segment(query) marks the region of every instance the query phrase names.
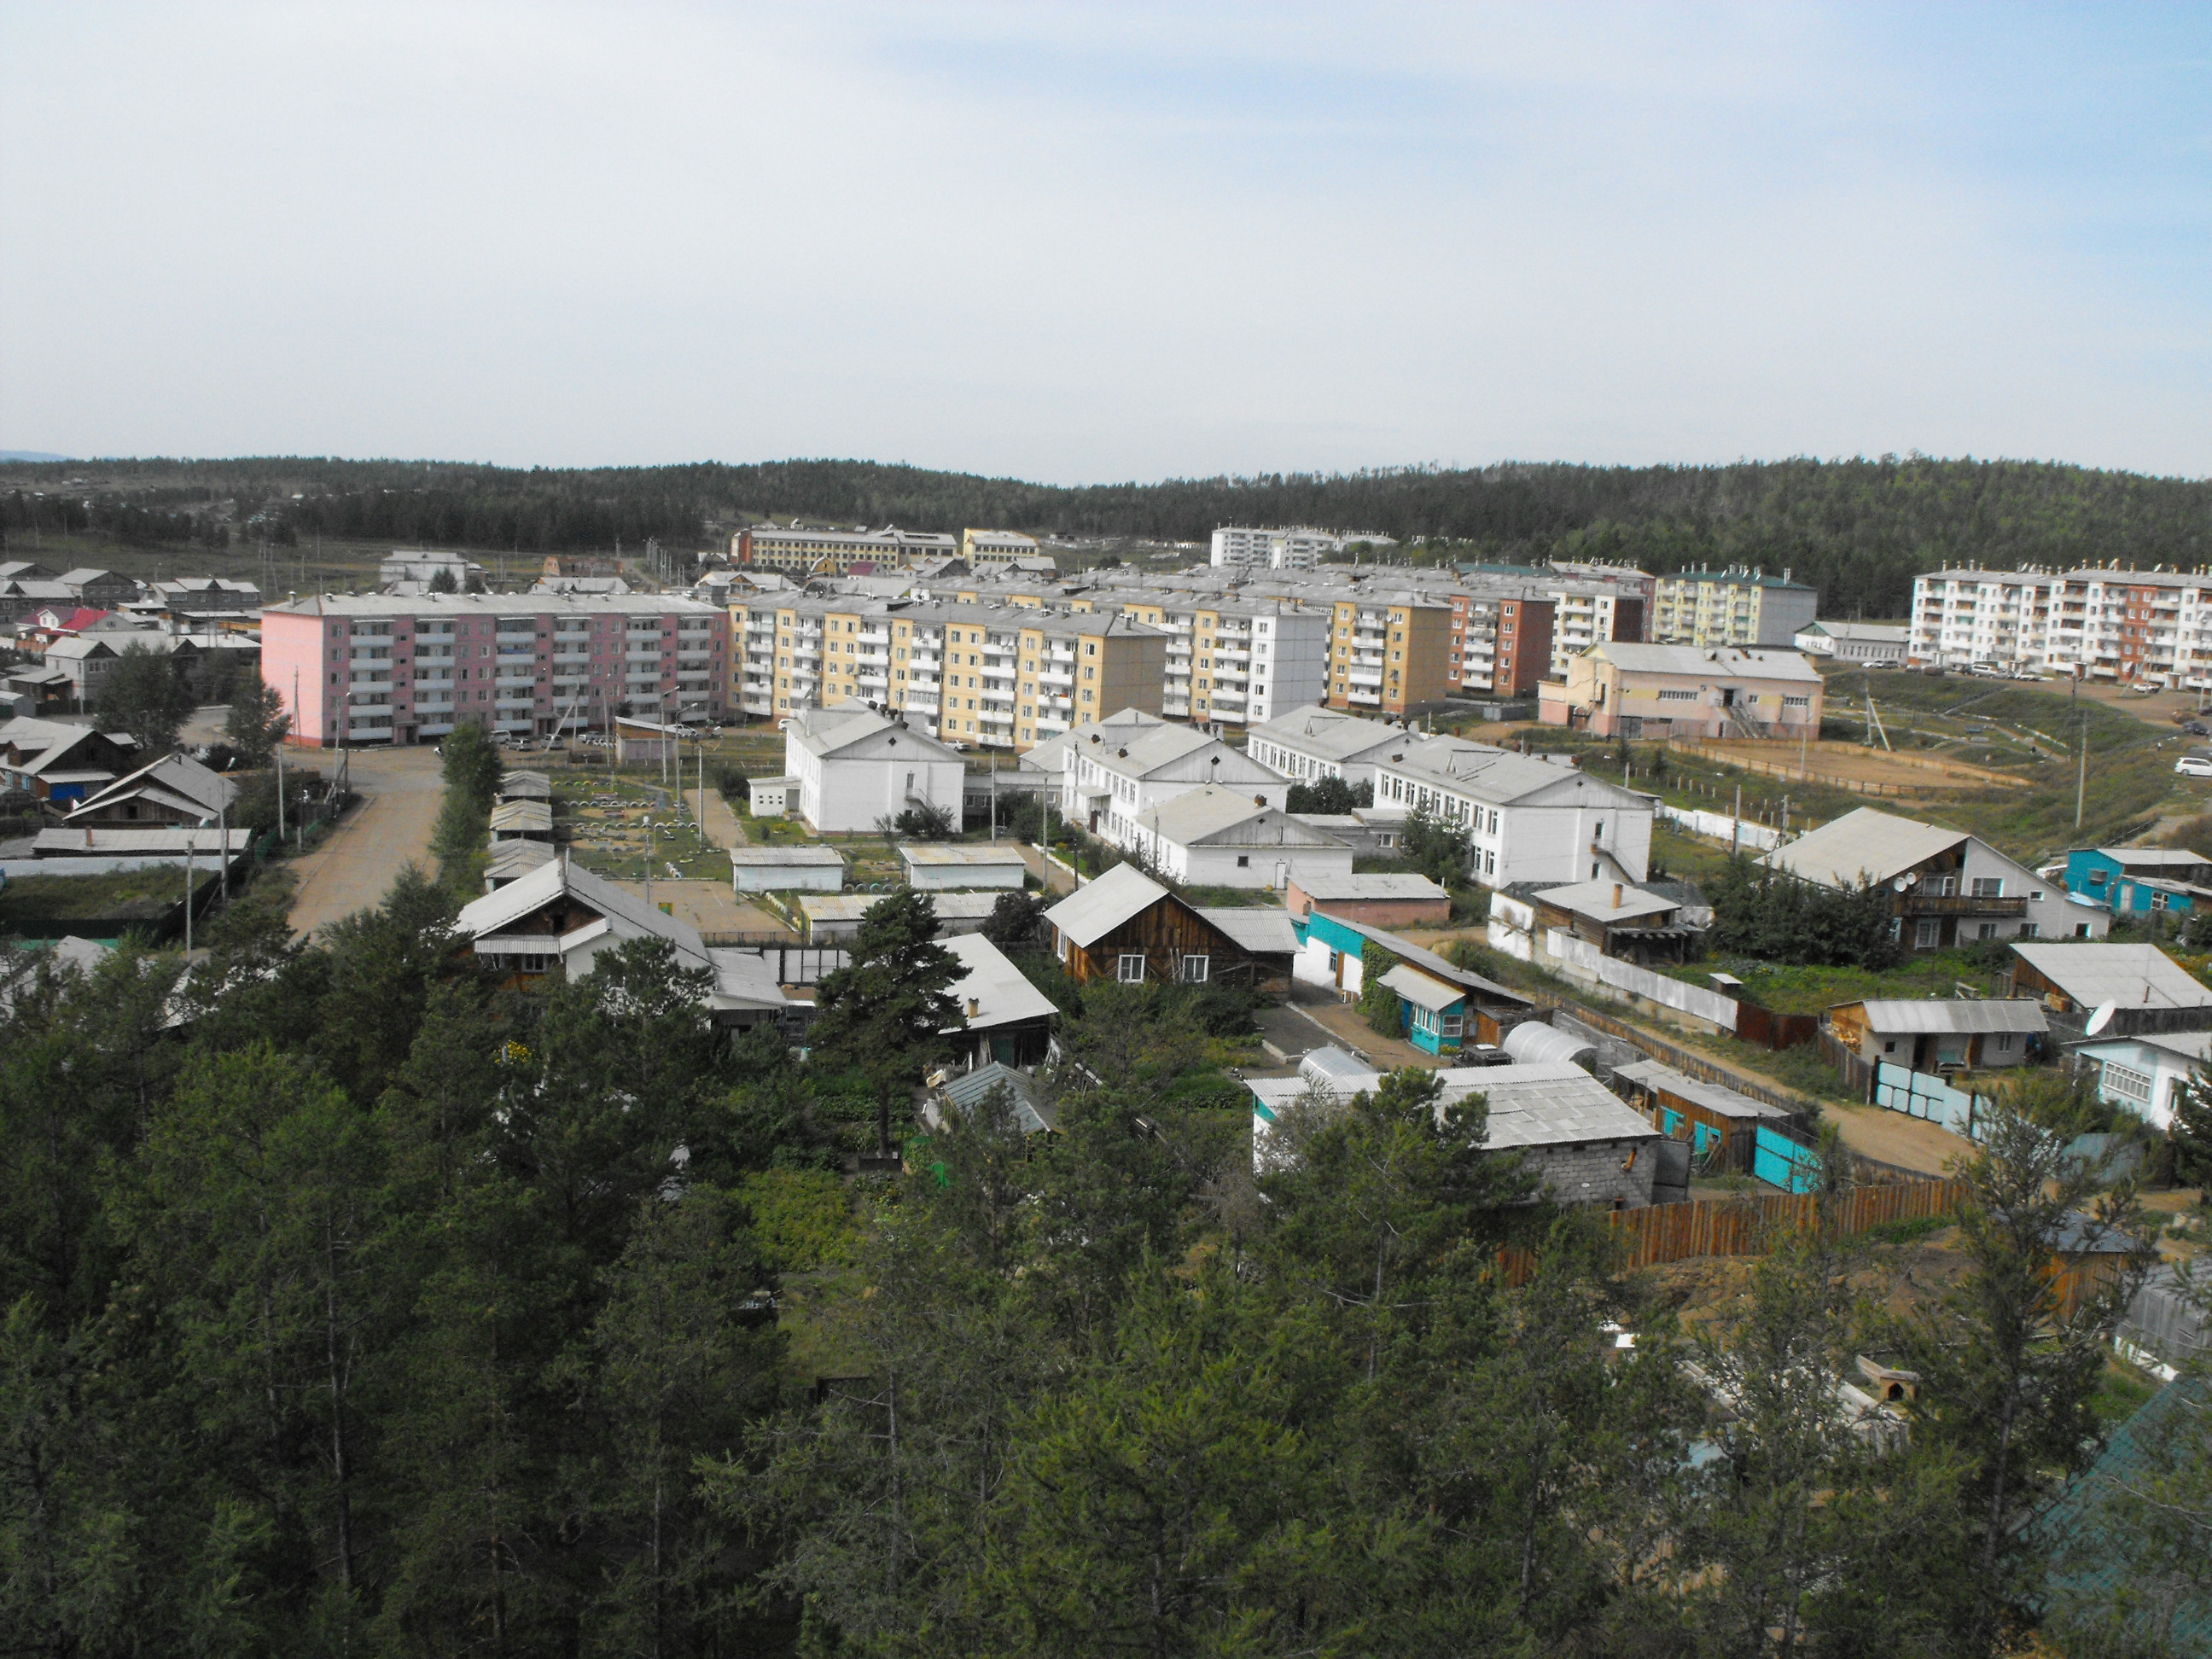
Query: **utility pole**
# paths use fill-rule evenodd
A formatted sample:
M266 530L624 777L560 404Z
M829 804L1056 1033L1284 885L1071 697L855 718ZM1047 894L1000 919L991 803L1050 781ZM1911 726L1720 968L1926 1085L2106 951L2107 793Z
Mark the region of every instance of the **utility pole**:
M185 891L185 951L188 958L193 947L193 903L195 875L193 856L196 834L188 828Z
M278 843L280 851L285 837L284 783L283 761L283 740L280 737L275 749L276 781L278 822Z
M2086 765L2087 710L2084 708L2081 711L2081 726L2079 744L2079 764L2077 776L2077 799L2075 828L2079 830L2082 823L2086 791Z
M1741 830L1741 787L1740 781L1735 787L1735 803L1731 820L1731 858L1736 857L1740 852Z

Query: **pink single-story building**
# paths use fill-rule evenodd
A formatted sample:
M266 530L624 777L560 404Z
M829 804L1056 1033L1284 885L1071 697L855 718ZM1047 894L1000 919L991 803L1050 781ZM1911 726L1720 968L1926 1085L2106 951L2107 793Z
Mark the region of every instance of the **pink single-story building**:
M1332 874L1294 866L1285 893L1285 905L1293 918L1302 919L1316 908L1340 918L1380 928L1448 925L1450 918L1449 892L1425 876L1408 873Z

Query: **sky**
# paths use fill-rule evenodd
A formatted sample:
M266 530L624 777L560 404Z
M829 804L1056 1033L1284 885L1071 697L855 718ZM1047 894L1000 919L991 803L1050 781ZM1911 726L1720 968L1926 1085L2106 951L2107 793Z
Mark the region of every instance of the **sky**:
M1062 483L1521 459L1637 464L1899 453L2034 458L2197 477L2212 474L2212 9L2205 6L1082 4L316 3L127 5L10 0L0 23L0 447L84 456L319 453L564 465L850 456Z

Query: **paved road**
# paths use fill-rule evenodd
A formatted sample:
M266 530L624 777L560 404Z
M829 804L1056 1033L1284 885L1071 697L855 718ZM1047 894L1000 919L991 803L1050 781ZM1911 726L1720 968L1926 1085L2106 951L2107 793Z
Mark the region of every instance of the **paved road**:
M351 786L363 799L319 849L295 864L301 878L290 919L295 931L305 935L353 913L378 905L410 861L428 873L435 873L428 847L444 793L439 757L433 748L426 746L351 750ZM333 751L288 748L286 765L313 766L329 775L337 763Z

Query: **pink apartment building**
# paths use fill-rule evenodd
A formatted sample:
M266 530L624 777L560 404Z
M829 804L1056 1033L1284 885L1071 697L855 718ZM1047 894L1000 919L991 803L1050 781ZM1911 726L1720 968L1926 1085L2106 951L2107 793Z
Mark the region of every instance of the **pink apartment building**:
M322 747L337 744L342 711L349 744L431 740L471 720L502 732L538 736L559 730L606 726L616 714L653 720L720 720L727 708L731 674L729 614L715 605L658 595L447 594L405 598L368 593L301 599L265 608L262 618L262 677L282 696L301 741Z

